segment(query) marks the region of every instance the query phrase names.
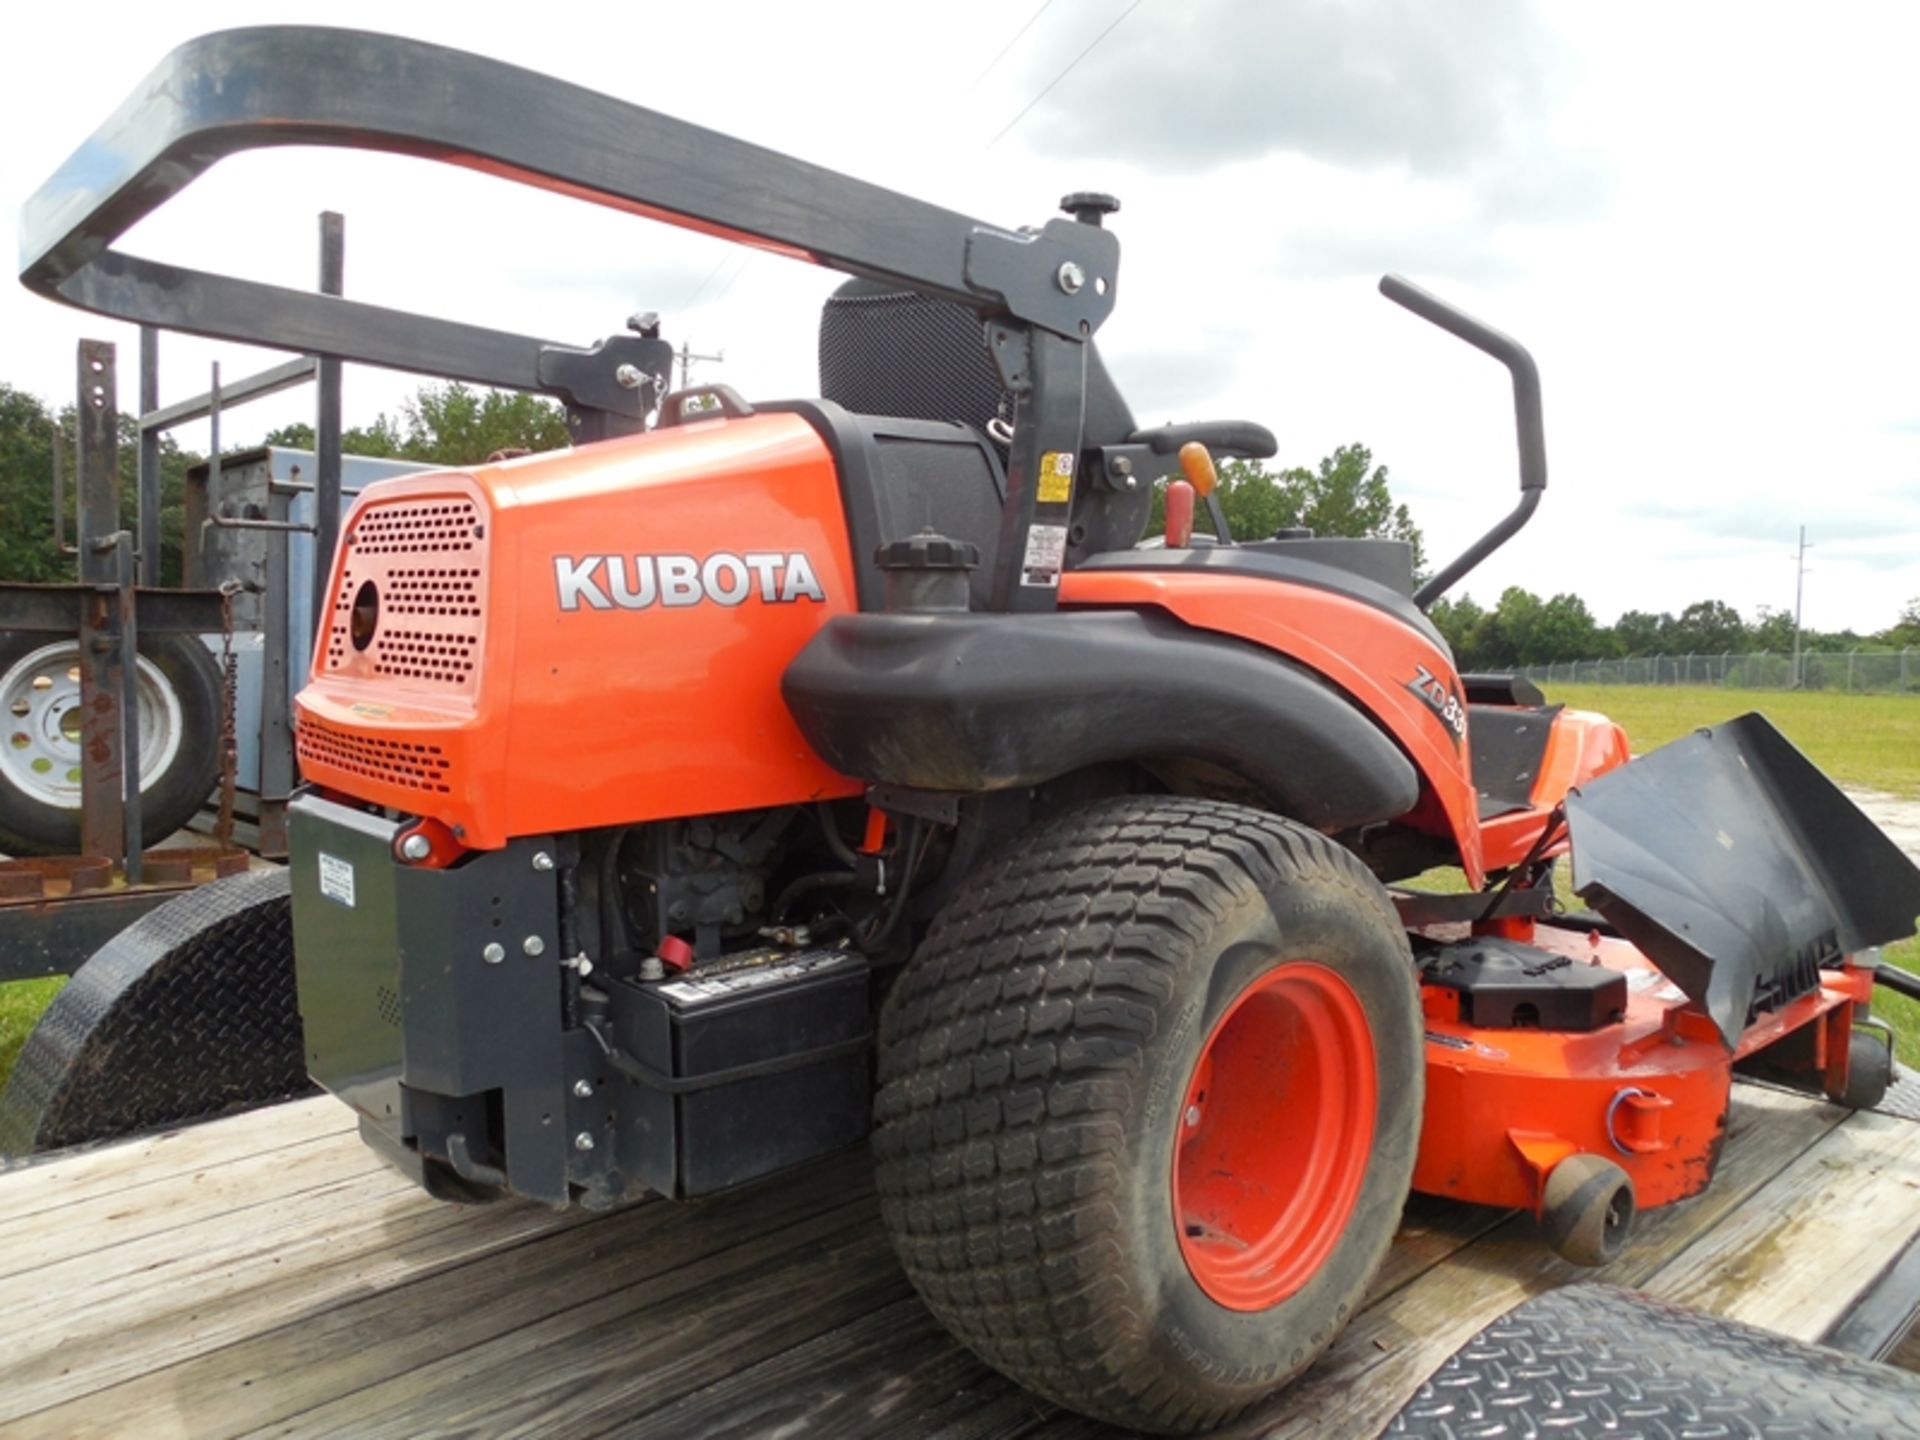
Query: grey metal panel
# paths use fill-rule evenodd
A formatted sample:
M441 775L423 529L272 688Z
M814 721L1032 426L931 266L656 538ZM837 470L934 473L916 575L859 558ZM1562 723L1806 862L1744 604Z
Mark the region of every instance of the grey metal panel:
M1755 712L1678 739L1569 793L1565 806L1572 840L1572 888L1652 958L1687 995L1706 1009L1730 1047L1745 1026L1756 1000L1771 1004L1812 983L1816 965L1912 934L1920 905L1920 869L1764 717Z

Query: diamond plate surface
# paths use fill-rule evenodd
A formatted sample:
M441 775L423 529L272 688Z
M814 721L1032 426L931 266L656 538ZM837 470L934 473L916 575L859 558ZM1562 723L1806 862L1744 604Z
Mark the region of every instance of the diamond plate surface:
M1920 1122L1920 1073L1896 1064L1894 1080L1879 1104L1874 1107L1874 1111Z
M24 1046L0 1104L0 1155L32 1153L116 1137L298 1094L309 1089L294 985L288 880L284 869L256 871L208 883L153 910L101 947L58 994Z
M1811 1440L1817 1437L1920 1437L1920 1377L1610 1287L1580 1284L1536 1296L1487 1326L1441 1366L1382 1434L1436 1440Z

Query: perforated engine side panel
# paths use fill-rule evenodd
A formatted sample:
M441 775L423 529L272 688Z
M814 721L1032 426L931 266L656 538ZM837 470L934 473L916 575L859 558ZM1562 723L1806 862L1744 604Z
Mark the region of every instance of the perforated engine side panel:
M1581 1284L1534 1297L1484 1328L1443 1364L1383 1432L1387 1436L1451 1440L1498 1436L1506 1440L1811 1440L1815 1437L1920 1437L1920 1377L1610 1287Z
M116 936L87 961L55 999L26 1043L0 1104L0 1154L24 1154L111 1138L298 1094L308 1089L294 979L287 872L273 868L212 882L160 906Z

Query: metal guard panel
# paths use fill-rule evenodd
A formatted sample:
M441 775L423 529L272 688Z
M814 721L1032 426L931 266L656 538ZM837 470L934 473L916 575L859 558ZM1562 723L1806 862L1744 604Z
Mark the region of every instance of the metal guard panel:
M1567 797L1575 890L1644 951L1712 1018L1729 1047L1736 1042L1756 1005L1770 1006L1804 988L1819 963L1911 935L1920 907L1920 870L1763 716L1753 713L1695 733L1596 779Z
M1003 229L519 67L420 42L348 30L289 26L223 31L180 45L22 207L22 280L36 292L101 314L198 333L532 389L538 385L537 360L521 337L146 261L107 247L226 155L280 145L327 145L404 154L459 165L857 274L886 279L1077 338L1098 328L1111 311L1117 287L1118 242L1099 227L1055 220L1036 233ZM1100 280L1067 294L1052 279L1069 260Z

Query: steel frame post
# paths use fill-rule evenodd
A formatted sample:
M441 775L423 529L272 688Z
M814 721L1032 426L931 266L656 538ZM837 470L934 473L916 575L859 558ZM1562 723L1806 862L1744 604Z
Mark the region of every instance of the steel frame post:
M318 364L316 432L316 468L314 497L313 614L316 626L323 625L330 610L329 599L331 562L338 542L341 480L342 362L336 358L320 357ZM331 210L320 215L319 291L334 297L344 293L344 216Z
M286 489L268 484L264 593L268 601L262 608L262 655L257 848L262 856L278 859L287 853L286 803L295 782L289 676L289 607L287 596L290 573L290 502Z
M1083 434L1087 372L1087 344L1039 329L993 322L988 328L989 345L1007 389L1016 397L1016 411L1007 470L1007 489L993 566L991 608L1000 611L1028 613L1054 610L1071 530L1072 501Z
M162 493L160 433L141 424L139 443L137 499L138 550L138 580L146 587L160 586L162 570L161 526ZM158 408L159 330L150 324L140 327L139 413L143 419Z
M81 850L89 855L114 856L125 841L123 706L126 674L121 643L122 614L115 537L119 532L116 349L111 343L82 339L77 350L76 471L78 568L80 581L91 588L83 594L78 629L81 708Z
M138 635L135 578L136 567L131 533L123 529L95 543L111 547L117 581L113 592L114 622L119 688L122 847L124 879L129 886L143 883L143 837L139 724L137 647Z

